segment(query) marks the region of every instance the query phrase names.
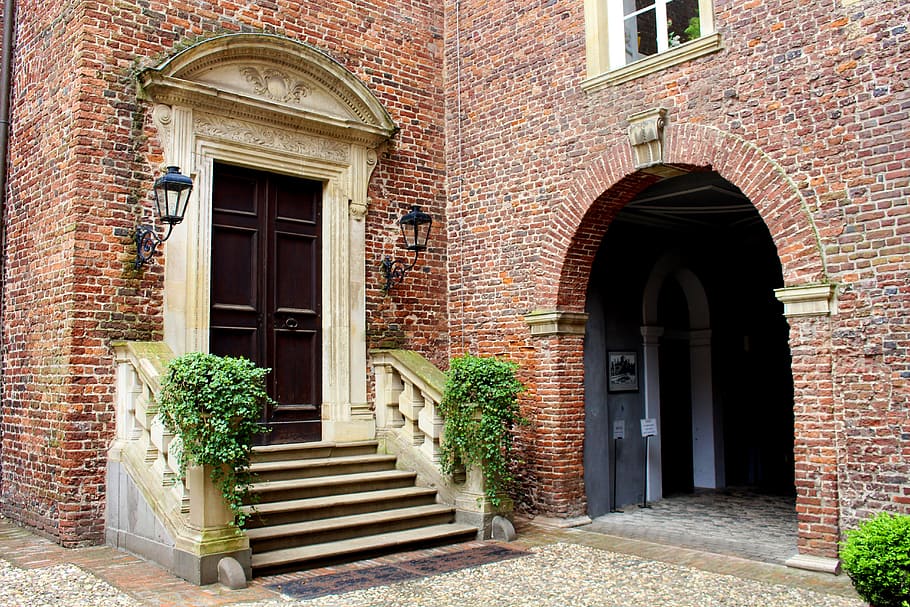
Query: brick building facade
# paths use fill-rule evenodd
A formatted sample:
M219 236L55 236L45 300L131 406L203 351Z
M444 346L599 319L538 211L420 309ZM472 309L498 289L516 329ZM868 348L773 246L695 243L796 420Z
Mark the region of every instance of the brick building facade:
M3 274L2 512L71 546L104 540L106 450L115 432L113 340L165 340L178 352L208 341L190 338L191 315L180 317L178 256L197 245L184 235L141 270L134 269L133 230L152 213L149 191L163 164L179 159L196 179L198 205L213 160L318 178L342 190L363 180L366 199L349 198L352 240L362 243L342 279L354 328L364 326L352 349L397 345L419 351L439 366L462 351L506 356L519 362L529 389L522 402L530 424L521 436L525 507L550 518L575 519L593 513L591 497L606 480L591 475L596 449L610 434L592 435L597 402L611 412L598 423L613 423L621 407L628 418L659 417L657 362L674 305L691 313L680 321L685 365L708 367L687 377L686 408L706 398L711 454L695 455L690 486L720 486L763 459L736 465L728 448L738 437L721 419L738 419L732 365L718 360L741 310L753 317L755 298L771 300L770 324L790 325L783 348L765 362L787 368L777 397L788 405L774 432L792 438L784 454L797 497L801 553L832 558L841 532L871 511L908 511L910 358L910 149L906 144L910 96L904 75L910 68L909 12L897 3L873 1L735 3L723 0L684 3L701 19L701 31L689 41L665 30L658 54L631 61L616 56L617 17L594 0L523 2L148 2L16 1ZM258 46L256 61L287 61L288 71L312 64L313 83L336 77L364 104L362 134L349 140L366 154L361 175L355 161L335 178L329 169L345 163L275 143L294 126L317 133L305 111L268 121L292 101L265 86L255 118L275 129L222 136L200 127L198 117L231 95L207 95L206 56L227 62ZM722 200L696 209L715 229L724 203L766 230L762 246L723 249L724 230L686 232L673 208L667 224L624 220L626 210L693 191L722 191ZM435 217L430 249L401 285L384 295L378 264L398 249L396 218L416 203ZM639 363L636 391L612 391L596 380L608 351L633 352ZM675 257L666 273L685 292L676 304L656 286L653 318L647 318L646 285L663 256ZM696 353L695 282L703 282L714 359ZM355 364L345 402L363 422L369 418L367 366ZM160 112L195 103L194 133L181 149L178 119ZM221 128L248 115L224 105ZM760 249L763 261L753 267L726 256L729 250L747 260ZM627 494L659 496L662 488L638 486ZM605 302L620 302L635 313L618 313ZM639 25L640 40L662 36ZM692 388L708 376L707 396ZM344 131L337 120L319 133ZM684 440L698 443L703 427ZM698 481L703 464L711 481Z

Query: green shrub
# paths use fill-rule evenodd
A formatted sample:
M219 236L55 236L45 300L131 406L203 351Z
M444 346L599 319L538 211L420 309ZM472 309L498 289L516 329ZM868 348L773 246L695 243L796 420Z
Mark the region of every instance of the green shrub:
M445 419L444 439L441 445L441 461L443 473L452 474L458 466L480 465L485 479L485 491L493 506L500 506L500 495L514 481L511 470L512 458L512 427L521 421L517 396L525 388L516 377L517 364L499 359L466 355L452 359L440 408Z
M840 557L844 568L860 596L874 607L910 607L910 516L881 513L859 525L858 529L847 531L845 540L841 545Z
M263 407L269 400L266 390L265 377L270 370L258 367L248 359L218 356L202 353L191 353L176 358L170 363L157 399L162 420L166 428L181 438L183 447L179 468L183 476L187 463L211 466L211 480L219 487L233 514L235 525L243 525L246 517L240 509L248 498L252 477L249 468L253 440L256 435L267 431L260 423Z

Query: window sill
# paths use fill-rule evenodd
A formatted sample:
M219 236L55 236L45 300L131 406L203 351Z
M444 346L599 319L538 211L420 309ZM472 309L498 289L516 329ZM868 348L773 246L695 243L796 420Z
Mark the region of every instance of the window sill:
M723 48L720 33L713 33L676 47L662 53L637 61L586 80L582 84L582 88L589 92L631 81L684 62L718 51Z

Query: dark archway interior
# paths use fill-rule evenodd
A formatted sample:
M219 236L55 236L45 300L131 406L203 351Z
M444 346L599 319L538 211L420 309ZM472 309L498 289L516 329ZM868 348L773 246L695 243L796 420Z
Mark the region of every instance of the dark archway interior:
M639 391L610 392L604 373L608 351L633 351L642 361L642 297L648 279L657 262L670 254L695 275L704 287L710 312L712 389L714 404L716 458L722 487L746 486L770 493L793 494L793 388L788 341L788 326L773 291L783 285L780 262L768 229L749 200L734 186L713 172L698 172L664 180L648 188L620 212L611 225L593 265L587 299L589 322L585 346L586 439L585 448L585 478L590 516L600 516L612 507L639 502L643 497L645 452L636 421L644 416L644 377L639 377ZM666 495L693 490L689 347L686 335L689 320L687 296L671 276L660 290L657 316L666 329L660 341L663 491ZM614 421L626 419L625 440L612 441Z
M691 379L690 375L691 369L688 339L681 337L689 328L688 303L682 289L676 281L668 280L661 290L658 305L658 318L665 332L660 342L659 359L660 366L661 424L663 431L660 436L662 450L668 454L662 464L662 486L664 495L690 492L694 489Z

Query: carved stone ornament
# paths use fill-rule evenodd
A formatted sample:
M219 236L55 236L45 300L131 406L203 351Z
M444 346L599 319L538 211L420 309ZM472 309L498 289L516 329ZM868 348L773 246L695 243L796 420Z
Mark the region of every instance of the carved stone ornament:
M211 137L229 140L252 145L256 145L339 163L350 163L351 147L347 143L243 121L204 113L196 113L194 129L196 133Z
M351 199L349 202L350 215L356 220L363 220L366 216L368 208L366 204L355 202Z
M161 144L164 149L170 149L172 137L172 107L162 104L156 104L152 111L152 116L153 122L157 129L159 139Z
M251 85L253 92L256 94L278 102L300 104L303 98L309 95L309 90L304 84L285 73L277 69L267 67L259 68L252 66L242 66L238 68L246 82Z
M641 169L664 163L663 152L663 142L664 128L666 121L667 111L661 107L637 113L629 117L628 135L632 148L636 168Z

